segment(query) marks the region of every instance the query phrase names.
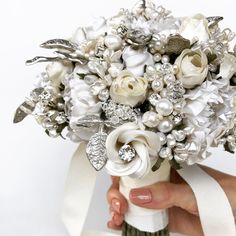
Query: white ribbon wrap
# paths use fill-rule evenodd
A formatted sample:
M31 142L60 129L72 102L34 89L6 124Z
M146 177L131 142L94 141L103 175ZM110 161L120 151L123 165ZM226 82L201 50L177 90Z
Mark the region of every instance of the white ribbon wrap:
M96 181L96 172L91 166L86 156L84 143L81 143L79 146L72 159L66 184L64 202L63 213L62 218L70 236L115 236L122 235L119 233L115 233L91 231L84 231L83 229L86 219L94 188ZM230 204L224 191L216 181L197 166L187 166L177 172L183 177L193 190L194 193L197 200L200 218L204 233L205 236L236 236L236 232L234 218ZM153 232L155 226L159 231L161 226L165 229L168 219L165 211L157 211L156 213L161 221L155 222L155 217L153 217L151 221L146 222L146 228ZM127 187L124 188L124 181L127 186L132 187L133 183L128 179L123 178L121 182L121 190L128 196ZM130 209L126 219L129 222L136 224L135 217L133 221L131 209L135 209L130 204ZM166 170L164 169L168 167L163 166L158 172L163 173L163 180L168 180L168 175ZM154 179L146 181L149 177L138 185L138 181L136 184L138 187L146 183L149 184L153 183ZM137 221L139 221L147 212L142 215L139 208L138 210ZM161 182L161 178L156 180ZM148 217L150 220L150 211Z
M125 216L125 221L129 224L141 231L150 232L154 233L159 231L165 228L168 224L168 214L167 210L161 210L145 209L137 206L131 203L129 199L129 193L131 189L136 188L140 188L146 186L151 185L157 182L165 181L169 181L170 177L170 166L168 162L164 162L158 171L154 172L151 171L148 175L140 179L136 179L129 177L121 177L120 186L120 191L126 198L128 202L129 207L128 211Z

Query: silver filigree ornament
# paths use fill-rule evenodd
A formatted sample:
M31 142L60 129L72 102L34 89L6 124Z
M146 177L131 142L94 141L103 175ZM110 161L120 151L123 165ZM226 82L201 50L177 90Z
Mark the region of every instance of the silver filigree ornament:
M119 153L118 153L121 160L128 163L132 161L135 157L136 156L136 152L134 148L130 145L126 144L127 145L124 145L120 148Z
M107 133L104 132L102 128L100 131L92 136L89 141L86 148L86 152L88 159L93 167L94 167L96 171L100 171L106 164L108 157L107 159L106 145Z
M41 62L45 62L64 61L68 61L83 64L87 63L88 59L83 53L78 50L78 45L68 40L60 39L53 39L45 42L40 45L42 48L49 49L54 49L56 54L56 56L55 57L37 56L32 59L26 61L26 65L32 65Z

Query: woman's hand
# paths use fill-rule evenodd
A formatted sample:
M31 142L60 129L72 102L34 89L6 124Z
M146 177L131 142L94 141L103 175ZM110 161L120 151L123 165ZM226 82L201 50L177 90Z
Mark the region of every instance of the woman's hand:
M171 177L171 182L161 182L144 188L136 189L132 189L130 192L130 199L133 204L141 207L153 209L169 209L169 228L170 232L180 233L191 236L202 236L203 232L198 214L198 209L195 197L189 185L178 175L176 171L172 170ZM119 191L119 177L112 177L112 185L107 194L112 219L108 223L108 227L114 229L120 229L124 219L124 215L128 209L128 205L126 199ZM225 174L207 167L201 167L218 182L224 190L229 200L235 215L236 215L236 177Z

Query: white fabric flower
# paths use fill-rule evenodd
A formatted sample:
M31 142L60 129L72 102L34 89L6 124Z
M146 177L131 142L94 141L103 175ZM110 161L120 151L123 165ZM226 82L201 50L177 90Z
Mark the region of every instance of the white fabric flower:
M132 123L126 123L113 131L109 134L106 142L106 146L108 158L108 161L106 167L109 174L116 176L129 176L133 178L141 178L150 172L153 165L157 159L158 153L160 149L161 145L160 138L156 133L149 131L141 130L138 124ZM121 160L119 156L119 150L122 146L127 144L130 145L134 148L136 152L136 156L131 162L127 163Z
M131 73L128 71L122 71L118 77L115 80L114 79L110 88L110 95L113 101L121 104L128 105L133 107L137 105L138 103L142 103L145 99L148 86L148 82L146 78L140 77L136 77Z
M177 78L183 83L184 88L192 88L203 83L203 82L206 78L208 73L208 61L207 57L201 50L193 51L189 49L185 49L182 53L176 60L175 64L177 65L179 69L177 74Z
M224 59L221 65L220 66L220 72L218 76L219 77L221 77L225 79L230 79L232 78L235 73L236 75L236 57L232 54L227 53L226 55L225 53Z
M66 87L65 91L67 91L67 92L64 96L65 101L67 106L68 114L66 115L68 115L70 119L70 123L69 125L75 135L80 139L85 140L89 140L90 137L97 131L97 127L91 128L78 127L77 124L78 119L79 119L85 116L91 115L100 116L101 110L101 104L98 100L97 97L93 96L90 92L90 86L85 83L83 79L82 81L78 76L74 75L73 77L69 78Z
M71 41L76 43L79 44L80 44L86 41L87 40L93 40L98 38L99 36L104 35L105 35L105 32L107 32L107 23L105 18L103 17L97 17L99 18L94 18L94 19L90 26L84 27L85 28L80 27L77 29L72 38Z
M208 22L206 18L206 17L201 14L198 14L192 17L187 17L182 19L182 22L179 30L179 34L183 37L190 40L192 44L198 40L199 42L203 42L207 41L210 37L210 34L208 26Z
M73 66L72 65L70 62L54 62L49 64L48 64L46 68L46 72L52 85L57 88L63 81L66 75L68 75L72 73Z
M130 46L125 48L122 56L127 70L128 70L137 76L143 76L144 72L144 69L146 65L154 65L154 61L152 55L146 50L148 49L141 49L135 50L131 47Z
M206 81L200 86L194 89L189 91L189 93L185 95L186 104L183 110L185 117L185 123L186 125L194 128L194 132L191 138L196 141L201 148L199 154L191 157L188 161L189 165L195 163L203 158L203 159L208 156L206 150L210 147L216 145L218 140L230 129L234 127L235 111L236 110L232 109L232 104L236 95L236 88L229 86L229 80L225 79L220 79L218 80Z

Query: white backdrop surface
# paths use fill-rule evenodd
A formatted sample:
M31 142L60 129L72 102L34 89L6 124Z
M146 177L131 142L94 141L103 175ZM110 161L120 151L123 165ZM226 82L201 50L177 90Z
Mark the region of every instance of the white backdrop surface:
M30 0L9 0L0 2L0 66L1 70L0 115L1 134L0 155L0 236L68 236L60 220L60 207L63 191L63 187L72 154L76 148L76 144L59 139L49 139L33 119L26 119L21 125L13 125L12 121L15 109L30 91L35 81L35 77L44 65L39 65L29 68L24 65L25 60L39 54L46 54L43 50L39 49L38 45L48 39L69 37L78 26L87 24L93 16L112 16L122 7L130 8L137 1L133 0L115 0L111 1L105 0L69 0L65 1L47 0L34 1ZM209 16L216 15L225 16L225 22L221 25L229 27L236 31L235 16L235 10L236 4L235 0L220 1L210 0L187 1L183 0L161 0L157 1L172 11L176 16L190 15L201 12ZM109 217L106 203L105 194L111 180L102 172L99 177L86 226L87 228L106 229L106 223ZM206 164L236 176L236 157L216 150Z

